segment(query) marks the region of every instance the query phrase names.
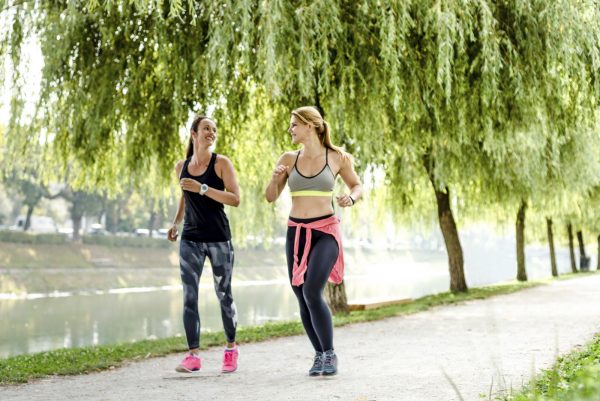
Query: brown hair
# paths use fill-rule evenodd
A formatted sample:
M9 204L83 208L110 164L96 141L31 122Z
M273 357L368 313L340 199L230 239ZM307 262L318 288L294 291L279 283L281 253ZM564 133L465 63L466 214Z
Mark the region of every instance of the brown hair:
M322 145L339 153L343 158L348 157L348 154L341 148L332 144L330 134L330 126L323 118L321 114L316 107L310 106L303 106L292 111L291 114L297 117L304 123L314 125L317 134Z
M199 115L201 116L196 116L193 121L190 128L191 132L197 132L198 126L202 120L207 119L213 121L210 117ZM190 132L190 138L188 144L186 155L186 159L190 158L193 154L193 138Z

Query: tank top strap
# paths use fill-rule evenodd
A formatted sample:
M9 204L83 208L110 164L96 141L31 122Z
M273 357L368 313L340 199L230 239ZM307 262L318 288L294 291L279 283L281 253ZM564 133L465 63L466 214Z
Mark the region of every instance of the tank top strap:
M187 170L189 163L191 159L192 158L189 158L184 160L184 164L181 171L179 175L179 179L183 178L184 175L187 174Z
M298 161L301 150L298 150L296 158L294 163L293 168L296 168L297 162Z
M213 152L211 158L208 168L209 169L214 169L214 166L216 162L217 154Z

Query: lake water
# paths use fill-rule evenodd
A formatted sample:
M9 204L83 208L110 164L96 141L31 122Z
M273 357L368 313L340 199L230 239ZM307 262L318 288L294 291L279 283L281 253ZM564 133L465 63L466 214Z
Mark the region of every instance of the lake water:
M39 294L20 299L11 299L10 294L0 294L0 357L43 351L60 348L126 342L149 338L161 338L183 334L182 316L182 292L178 285L162 287L54 294ZM448 290L449 282L447 257L440 238L434 235L417 243L408 244L404 249L356 251L347 251L346 283L348 299L351 304L418 297ZM239 317L239 327L257 325L270 321L299 320L296 301L288 283L285 267L266 267L239 268L234 275L233 291ZM461 232L461 240L465 254L465 273L470 287L512 280L516 274L514 239L509 235L502 237L481 228L476 228L466 232ZM210 268L205 268L201 283L200 304L202 331L222 331L219 307L214 293ZM527 246L527 270L530 280L550 276L549 257L546 245ZM565 273L570 271L567 249L557 249L559 272ZM592 255L592 269L596 266L595 255Z

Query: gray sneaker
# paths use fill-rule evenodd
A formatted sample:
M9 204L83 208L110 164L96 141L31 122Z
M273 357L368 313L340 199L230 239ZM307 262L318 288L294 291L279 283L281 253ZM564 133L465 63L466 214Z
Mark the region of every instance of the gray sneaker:
M328 350L323 353L323 368L322 375L327 376L335 375L337 372L337 366L338 362L337 357L334 350Z
M313 365L309 371L309 376L317 376L322 374L323 370L324 355L323 352L321 352L317 351L314 358Z

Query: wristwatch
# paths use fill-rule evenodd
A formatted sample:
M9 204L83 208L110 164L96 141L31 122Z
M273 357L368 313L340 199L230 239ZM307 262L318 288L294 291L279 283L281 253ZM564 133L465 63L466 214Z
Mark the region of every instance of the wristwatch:
M202 184L200 188L200 192L199 193L200 195L204 195L208 190L209 188L207 184Z

